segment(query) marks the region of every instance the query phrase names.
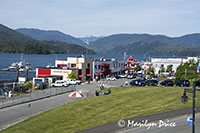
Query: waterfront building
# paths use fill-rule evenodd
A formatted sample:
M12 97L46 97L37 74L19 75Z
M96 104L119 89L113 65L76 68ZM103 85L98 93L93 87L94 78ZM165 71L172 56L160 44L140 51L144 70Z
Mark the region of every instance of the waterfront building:
M135 60L131 55L125 63L125 67L126 71L125 73L129 75L130 74L136 73L135 72L135 68L140 66L140 63Z
M167 70L167 66L171 65L172 67L172 71L175 72L176 72L177 67L182 63L184 63L190 60L193 60L197 62L198 58L199 57L189 57L185 58L151 58L151 62L155 70L155 74L159 74L159 71L161 67L164 67L166 71Z
M55 60L55 67L40 67L36 68L36 77L32 79L34 84L38 83L42 83L47 82L49 85L59 79L60 80L64 80L68 79L68 75L72 72L73 72L77 75L78 79L84 81L93 79L92 78L92 59L88 58L80 57L69 57L65 60Z
M125 64L125 68L128 69L133 69L137 67L137 65L138 67L140 63L135 60L131 55L128 59L128 60Z
M69 57L65 60L56 60L55 63L55 67L61 68L63 69L67 69L71 70L76 73L80 81L81 80L87 80L92 79L92 75L93 71L92 66L93 68L92 60L91 58L87 58L79 56L80 57Z
M105 78L107 76L112 75L116 75L124 73L125 69L125 62L124 60L114 59L105 59L99 58L101 59L97 59L93 60L93 76L94 80L96 78Z

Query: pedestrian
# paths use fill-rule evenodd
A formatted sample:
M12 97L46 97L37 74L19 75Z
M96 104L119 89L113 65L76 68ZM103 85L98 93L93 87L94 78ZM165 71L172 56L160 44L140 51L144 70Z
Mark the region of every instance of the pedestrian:
M95 94L97 96L99 96L99 93L96 89Z
M4 94L5 98L6 98L8 93L6 91Z
M128 81L125 81L125 85L128 85Z
M12 97L12 91L9 91L8 93L8 97Z

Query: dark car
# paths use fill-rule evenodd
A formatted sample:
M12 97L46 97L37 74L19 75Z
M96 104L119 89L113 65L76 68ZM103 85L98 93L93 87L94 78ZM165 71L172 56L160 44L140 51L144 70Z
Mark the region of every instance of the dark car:
M121 77L118 75L115 76L116 79L120 79Z
M158 81L154 79L150 79L145 81L145 85L150 86L157 86L158 85Z
M175 82L175 86L184 87L189 87L190 86L190 82L187 80L180 80Z
M145 82L139 79L135 80L132 80L130 83L131 86L145 86Z
M200 87L200 80L197 80L196 82L196 86Z
M173 86L174 85L172 80L170 79L168 79L163 81L159 84L162 86Z

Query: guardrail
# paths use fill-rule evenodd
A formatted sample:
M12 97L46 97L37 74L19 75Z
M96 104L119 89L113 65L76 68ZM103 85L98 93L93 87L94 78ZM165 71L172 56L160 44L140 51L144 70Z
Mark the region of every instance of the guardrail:
M4 97L0 99L0 109L16 105L30 102L46 98L62 94L73 91L77 88L76 87L75 85L71 85L67 87L56 87L42 90L38 90L34 92L27 94L21 94L16 96L8 97Z

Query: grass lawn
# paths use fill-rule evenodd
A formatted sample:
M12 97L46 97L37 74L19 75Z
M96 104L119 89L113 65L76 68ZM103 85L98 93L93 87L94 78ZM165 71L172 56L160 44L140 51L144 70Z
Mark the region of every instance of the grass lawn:
M38 115L15 125L4 130L1 132L10 133L42 133L46 132L53 133L69 132L73 132L113 122L123 119L129 118L151 114L165 111L174 110L179 108L190 107L192 106L192 94L187 94L190 98L189 102L186 104L181 103L180 97L182 96L183 92L183 88L161 87L119 87L117 88L111 88L111 94L103 96L94 97L86 99L73 102L67 104L45 112ZM199 93L197 90L197 104L200 105L199 99Z

